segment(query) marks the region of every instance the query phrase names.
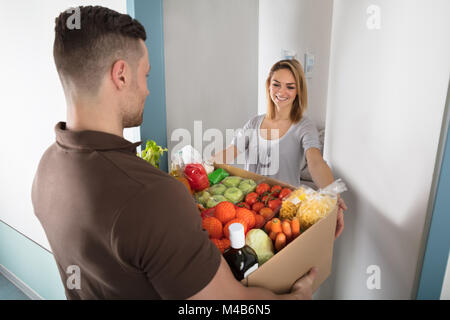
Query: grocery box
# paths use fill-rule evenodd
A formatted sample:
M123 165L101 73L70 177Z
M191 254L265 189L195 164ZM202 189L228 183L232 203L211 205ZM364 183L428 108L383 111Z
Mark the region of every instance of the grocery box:
M315 292L331 273L333 249L338 207L336 206L330 214L309 228L275 255L246 278L241 281L245 286L252 286L263 287L280 294L289 292L294 282L303 275L307 273L313 266L318 267L319 270L313 286ZM254 180L258 183L266 182L270 185L279 185L293 189L297 188L283 182L228 165L222 164L214 164L215 169L222 168L232 175Z

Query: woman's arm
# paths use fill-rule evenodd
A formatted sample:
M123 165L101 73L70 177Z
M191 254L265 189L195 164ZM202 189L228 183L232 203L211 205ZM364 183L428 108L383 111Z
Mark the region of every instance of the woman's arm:
M309 148L306 152L306 157L309 170L314 182L319 188L323 188L327 186L333 182L334 178L331 170L323 158L321 154L319 149L315 148ZM343 211L348 209L343 199L338 194L338 202L339 208L337 218L337 222L335 236L335 240L341 234L344 228L344 222Z
M209 161L213 163L223 164L232 163L240 153L237 148L234 144L231 144L228 148L218 153L212 157Z
M308 168L310 172L312 178L317 187L322 188L326 187L334 181L334 178L331 170L323 158L319 149L315 148L309 148L306 152L306 157Z

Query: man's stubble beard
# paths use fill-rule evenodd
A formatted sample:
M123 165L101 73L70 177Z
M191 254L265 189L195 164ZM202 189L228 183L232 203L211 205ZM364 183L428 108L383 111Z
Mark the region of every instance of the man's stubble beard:
M135 83L134 86L135 90L128 100L129 102L127 106L123 109L122 122L124 128L128 128L140 126L143 121L143 115L145 103L146 98L140 99L137 83ZM137 109L137 105L141 106Z

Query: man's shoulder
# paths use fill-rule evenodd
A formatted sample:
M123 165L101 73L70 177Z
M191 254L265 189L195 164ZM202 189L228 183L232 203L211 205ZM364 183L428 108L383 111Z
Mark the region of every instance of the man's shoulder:
M115 165L117 169L121 171L132 180L144 186L150 186L157 185L161 188L169 187L169 189L174 182L178 182L165 172L153 166L144 160L133 154L121 154L106 152L103 154L106 159Z

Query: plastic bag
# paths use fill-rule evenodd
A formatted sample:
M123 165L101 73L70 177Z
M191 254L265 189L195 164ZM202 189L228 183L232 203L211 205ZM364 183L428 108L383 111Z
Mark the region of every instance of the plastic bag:
M328 215L333 210L337 203L338 195L339 194L347 190L344 182L340 178L325 188L316 191L306 186L302 185L296 190L291 193L282 203L282 206L280 210L280 218L291 220L295 218L299 219L301 229L304 231Z
M209 180L211 185L213 185L217 184L223 180L225 178L229 176L229 173L222 168L218 168L208 175Z
M205 164L202 160L201 154L195 149L190 145L186 145L181 149L177 152L172 154L171 159L171 166L170 175L177 177L182 177L186 178L189 183L190 187L193 191L201 191L207 189L209 185L208 173L212 172L212 168L207 164Z

